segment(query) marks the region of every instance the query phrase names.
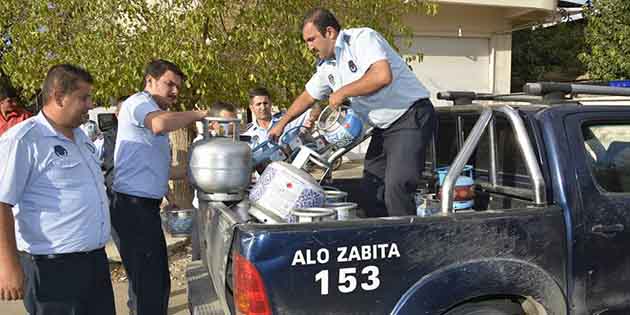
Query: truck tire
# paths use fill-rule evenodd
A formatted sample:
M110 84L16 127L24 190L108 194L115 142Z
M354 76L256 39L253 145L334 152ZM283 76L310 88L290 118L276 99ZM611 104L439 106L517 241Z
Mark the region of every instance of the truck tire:
M522 308L519 304L506 300L490 300L492 301L487 301L462 304L450 310L443 315L526 315Z

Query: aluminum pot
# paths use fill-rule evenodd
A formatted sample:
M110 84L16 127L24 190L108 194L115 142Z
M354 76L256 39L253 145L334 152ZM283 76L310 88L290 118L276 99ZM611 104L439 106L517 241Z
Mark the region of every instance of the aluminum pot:
M327 208L300 208L292 210L289 218L289 222L292 223L320 222L330 220L334 220L336 213L334 210Z
M359 211L357 203L351 202L339 202L335 203L326 204L325 207L335 211L337 215L337 220L346 220L355 219L359 218L358 211Z
M330 186L323 186L325 197L325 204L335 203L346 202L347 200L348 193L340 190L337 188Z
M249 197L252 204L258 208L268 211L285 220L289 219L291 210L298 208L307 208L322 207L325 199L324 191L313 177L304 171L288 163L280 161L276 161L271 163L265 170L257 181L250 193Z
M194 209L179 209L175 210L167 210L163 212L166 217L166 224L167 230L171 235L175 236L179 236L190 235L192 231L192 226L194 213Z
M189 177L193 185L198 189L207 193L239 193L244 191L249 185L252 166L251 150L248 144L239 140L237 136L239 133L238 129L239 119L235 119L212 117L205 118L210 122L232 123L235 129L229 137L205 135L203 140L195 142L191 148L189 164Z

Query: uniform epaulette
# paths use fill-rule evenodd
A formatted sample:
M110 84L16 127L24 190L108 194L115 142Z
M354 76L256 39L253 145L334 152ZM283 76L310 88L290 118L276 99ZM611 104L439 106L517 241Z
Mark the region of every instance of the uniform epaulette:
M34 128L37 124L34 118L30 118L21 123L10 128L6 133L6 136L16 138L14 139L19 140L23 138L28 132Z
M325 61L326 60L318 58L316 61L316 67L318 67L322 65Z
M253 124L255 123L251 122L246 125L246 130L248 130L255 125Z

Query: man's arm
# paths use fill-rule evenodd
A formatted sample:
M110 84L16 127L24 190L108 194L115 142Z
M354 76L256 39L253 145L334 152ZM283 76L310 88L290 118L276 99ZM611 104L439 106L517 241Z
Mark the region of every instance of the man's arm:
M335 108L341 105L344 100L349 97L368 95L377 92L392 82L393 78L390 66L388 60L384 59L373 63L361 78L351 83L332 93L329 97L329 105L335 107Z
M14 219L12 211L12 206L5 203L0 203L0 300L18 300L23 298L24 282L24 274L18 260L17 250L14 227Z
M144 126L150 130L155 134L158 134L173 131L187 126L194 122L202 119L208 115L208 111L194 111L178 112L158 111L147 114L144 120Z
M277 141L280 136L283 132L286 125L302 114L316 101L308 92L304 91L301 95L297 97L287 111L282 117L271 129L268 133L268 138Z

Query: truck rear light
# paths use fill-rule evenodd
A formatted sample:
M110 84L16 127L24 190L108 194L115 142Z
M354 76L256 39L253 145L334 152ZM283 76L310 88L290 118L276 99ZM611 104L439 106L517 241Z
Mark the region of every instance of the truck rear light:
M237 314L242 315L270 315L272 314L269 302L264 285L261 277L255 266L245 258L237 253L234 253L233 262L234 297Z

